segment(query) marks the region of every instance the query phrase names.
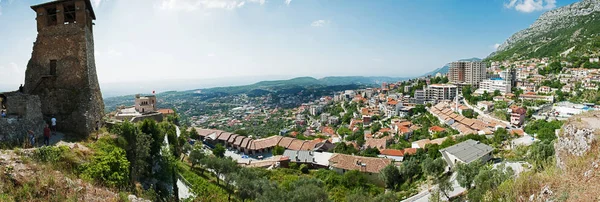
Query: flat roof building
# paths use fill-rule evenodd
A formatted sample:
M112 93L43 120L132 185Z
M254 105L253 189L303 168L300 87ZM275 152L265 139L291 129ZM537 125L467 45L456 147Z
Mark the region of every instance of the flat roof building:
M446 161L449 168L454 168L457 163L461 163L468 164L473 162L477 160L481 160L482 162L486 162L491 159L491 155L493 148L487 145L474 140L469 139L465 141L447 148L440 150L443 156Z

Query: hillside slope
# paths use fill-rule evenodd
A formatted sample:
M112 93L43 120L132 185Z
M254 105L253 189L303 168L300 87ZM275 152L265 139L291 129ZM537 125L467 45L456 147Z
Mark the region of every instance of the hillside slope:
M543 172L539 173L527 172L523 174L512 183L512 188L506 193L518 201L598 201L600 190L600 151L598 145L598 140L600 136L600 112L596 111L594 112L578 115L570 118L561 129L554 143L555 157L556 161L547 167Z
M523 59L537 57L576 56L584 56L597 55L600 50L600 0L584 0L546 12L539 17L529 28L519 31L506 40L498 49L487 58L488 60Z

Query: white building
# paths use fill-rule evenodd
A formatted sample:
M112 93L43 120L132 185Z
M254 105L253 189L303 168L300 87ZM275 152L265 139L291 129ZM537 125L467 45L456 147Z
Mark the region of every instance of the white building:
M510 93L512 87L510 82L506 80L499 78L495 79L489 79L482 81L479 85L479 89L474 93L478 94L482 94L485 92L492 93L496 91L497 89L502 94Z
M449 168L454 168L457 163L461 163L468 164L477 160L481 160L482 162L486 162L491 159L492 155L493 148L485 144L470 139L450 147L440 150L444 159L445 159Z
M415 99L417 100L417 104L421 104L425 102L429 102L436 103L442 100L453 100L457 94L459 88L455 85L449 84L433 84L426 87L422 90L415 91Z

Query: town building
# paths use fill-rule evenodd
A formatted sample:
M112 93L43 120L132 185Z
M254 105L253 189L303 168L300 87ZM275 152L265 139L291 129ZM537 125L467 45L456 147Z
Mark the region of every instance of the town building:
M496 78L492 79L488 79L484 80L479 83L479 87L475 92L475 94L483 94L484 92L493 93L497 90L502 94L510 93L511 91L512 86L510 81L505 80L501 78Z
M117 122L126 120L130 122L137 122L141 121L145 119L152 119L158 122L162 121L169 115L175 115L174 111L171 109L157 109L157 100L155 95L145 95L135 94L134 106L126 107L119 107L116 111L113 117L112 115L113 121Z
M511 119L511 124L516 126L520 126L524 123L526 114L526 109L522 107L516 107L511 110L511 116L510 121Z
M489 112L493 110L494 106L494 103L490 101L481 101L477 103L477 107L483 111L485 112Z
M437 103L443 100L453 100L458 93L458 88L456 85L448 84L433 84L423 88L423 90L415 90L415 99L417 104L430 103Z
M404 157L404 150L388 149L382 149L381 151L380 149L380 154L377 156L381 158L386 158L391 159L394 161L399 161L397 162L403 161Z
M493 148L487 145L474 140L469 139L465 141L441 150L440 151L444 159L447 163L449 169L453 168L459 163L468 164L479 160L485 163L492 158L492 154Z
M478 86L480 82L486 78L486 73L487 71L485 62L477 61L458 61L451 63L448 75L449 81L452 83L463 83L474 86Z

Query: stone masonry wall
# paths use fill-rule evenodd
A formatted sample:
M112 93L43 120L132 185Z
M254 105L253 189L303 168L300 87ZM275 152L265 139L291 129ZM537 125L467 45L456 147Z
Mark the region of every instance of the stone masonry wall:
M31 130L35 133L37 137L41 137L43 134L44 123L41 111L41 103L38 96L13 92L4 94L7 99L6 105L9 116L5 118L0 118L0 143L12 145L21 144L27 136L27 131Z
M93 35L90 28L76 24L59 25L40 28L33 50L32 56L27 66L25 86L25 92L40 96L42 112L46 121L53 117L57 118L57 127L59 131L70 132L82 136L86 136L95 129L96 123L102 120L104 104L97 79L94 56L94 48ZM56 75L50 75L50 60L56 60Z

